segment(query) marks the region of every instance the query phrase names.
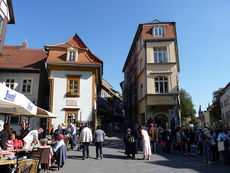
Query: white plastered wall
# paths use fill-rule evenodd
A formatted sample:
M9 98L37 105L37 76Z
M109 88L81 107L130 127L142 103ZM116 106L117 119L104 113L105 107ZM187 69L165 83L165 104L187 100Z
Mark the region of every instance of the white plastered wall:
M53 113L59 116L57 118L52 120L52 124L57 128L58 125L64 123L65 121L65 109L63 108L77 108L79 109L78 114L78 121L92 121L92 72L76 71L52 71L51 74L51 78L55 79L54 80L53 97ZM67 85L67 79L66 75L81 75L80 80L80 93L79 91L80 96L78 97L66 97ZM75 106L67 106L66 104L66 100L77 100L77 105Z

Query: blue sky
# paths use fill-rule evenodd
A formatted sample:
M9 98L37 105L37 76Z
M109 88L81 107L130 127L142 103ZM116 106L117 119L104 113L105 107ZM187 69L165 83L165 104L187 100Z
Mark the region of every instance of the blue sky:
M163 21L176 21L180 64L181 70L179 76L179 82L180 88L184 88L191 96L196 110L200 104L204 110L212 100L212 92L227 85L230 80L230 57L229 53L230 47L229 40L230 42L230 10L230 0L194 0L190 1L182 0L142 0L86 0L82 1L76 0L39 0L35 1L29 0L13 0L16 23L16 25L8 25L5 44L10 45L21 45L23 41L27 40L29 48L43 48L44 45L60 43L66 41L76 32L81 38L92 52L104 61L104 73L103 77L117 90L121 91L119 84L123 79L122 69L139 23L151 22L154 18Z

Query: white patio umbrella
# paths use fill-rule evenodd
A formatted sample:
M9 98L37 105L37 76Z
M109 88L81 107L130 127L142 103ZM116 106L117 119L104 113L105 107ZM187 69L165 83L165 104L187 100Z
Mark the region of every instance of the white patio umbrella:
M28 99L22 94L7 87L4 84L0 83L0 112L1 114L17 116L35 116L37 113L37 106L35 105Z

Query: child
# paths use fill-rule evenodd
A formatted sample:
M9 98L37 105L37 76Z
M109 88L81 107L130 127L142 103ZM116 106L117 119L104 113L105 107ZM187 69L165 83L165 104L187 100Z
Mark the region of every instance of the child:
M6 144L7 148L7 150L12 150L10 151L14 150L14 145L15 135L13 132L10 136L10 140L8 140Z

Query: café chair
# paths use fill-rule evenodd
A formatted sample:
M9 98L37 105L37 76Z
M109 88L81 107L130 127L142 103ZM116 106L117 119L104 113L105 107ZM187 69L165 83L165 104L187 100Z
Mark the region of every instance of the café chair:
M38 148L41 150L41 154L40 163L43 167L44 165L44 171L47 170L45 171L49 172L49 167L50 153L50 148L46 147L48 148Z
M42 150L41 149L37 149L37 150L32 151L28 157L30 159L37 160L38 161L38 165L40 164ZM36 172L39 172L38 166L37 166Z
M18 169L17 173L36 173L38 169L38 162L39 162L38 160L28 159L26 160L22 160L18 162Z

